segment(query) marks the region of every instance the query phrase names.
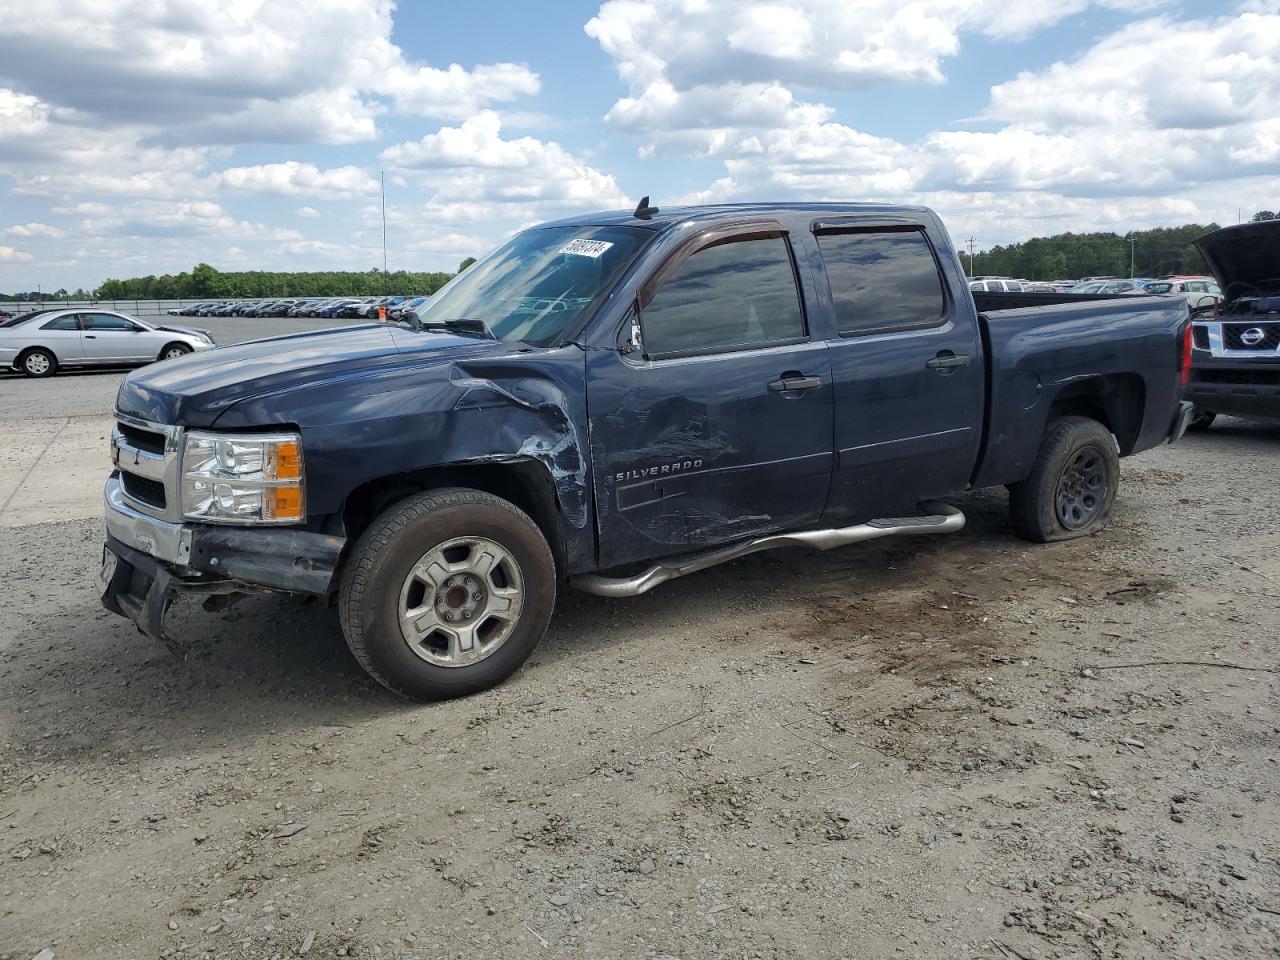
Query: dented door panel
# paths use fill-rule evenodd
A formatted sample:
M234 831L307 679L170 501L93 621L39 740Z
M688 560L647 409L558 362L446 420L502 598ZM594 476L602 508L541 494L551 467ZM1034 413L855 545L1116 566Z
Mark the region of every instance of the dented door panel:
M825 502L831 469L832 396L828 348L821 341L672 360L632 362L615 352L591 352L588 361L589 418L600 536L600 567L674 554L815 522ZM768 385L789 371L821 379L820 387L792 392L771 390Z

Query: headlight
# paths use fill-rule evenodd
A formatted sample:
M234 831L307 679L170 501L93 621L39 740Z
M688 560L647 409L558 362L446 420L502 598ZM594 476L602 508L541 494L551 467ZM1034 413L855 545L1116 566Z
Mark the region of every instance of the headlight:
M187 434L183 458L182 506L184 518L216 523L267 524L297 523L305 518L305 510L301 438L297 434L245 435L215 434L194 432Z

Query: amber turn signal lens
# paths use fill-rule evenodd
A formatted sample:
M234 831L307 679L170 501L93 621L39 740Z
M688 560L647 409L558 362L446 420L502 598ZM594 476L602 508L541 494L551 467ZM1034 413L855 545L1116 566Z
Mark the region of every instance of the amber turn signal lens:
M274 474L273 479L286 480L302 479L302 458L300 444L296 441L285 441L274 444Z
M267 487L263 492L264 498L264 513L267 518L278 521L303 519L303 492L299 486Z

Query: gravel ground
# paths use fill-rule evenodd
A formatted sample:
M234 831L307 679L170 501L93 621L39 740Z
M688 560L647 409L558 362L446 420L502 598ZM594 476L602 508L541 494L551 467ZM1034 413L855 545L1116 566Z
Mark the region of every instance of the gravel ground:
M5 529L0 568L0 957L217 957L880 957L1081 958L1255 957L1280 955L1277 653L1280 649L1280 429L1226 419L1209 432L1128 461L1112 528L1087 541L1038 547L1013 538L1001 492L959 499L971 522L964 533L817 552L764 553L669 584L635 601L564 595L547 638L527 666L499 690L430 707L398 702L362 674L347 653L331 611L294 601L253 598L221 614L181 611L182 629L200 642L183 665L98 607L92 585L102 533L96 517Z

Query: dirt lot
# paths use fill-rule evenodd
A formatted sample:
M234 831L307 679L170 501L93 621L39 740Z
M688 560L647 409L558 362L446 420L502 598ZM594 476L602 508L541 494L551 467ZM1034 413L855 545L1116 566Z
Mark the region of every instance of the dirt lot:
M621 602L565 595L548 637L527 667L501 689L446 705L404 705L365 678L347 653L332 615L314 605L255 599L217 616L192 612L184 628L202 641L184 666L97 606L92 584L102 534L96 516L30 524L9 516L0 562L0 956L23 960L48 947L60 958L267 957L900 957L1069 958L1255 957L1280 955L1280 861L1277 673L1280 663L1280 430L1226 419L1210 433L1126 462L1121 505L1111 530L1089 541L1038 547L1014 539L996 492L961 499L971 523L961 535L809 553L761 554Z

